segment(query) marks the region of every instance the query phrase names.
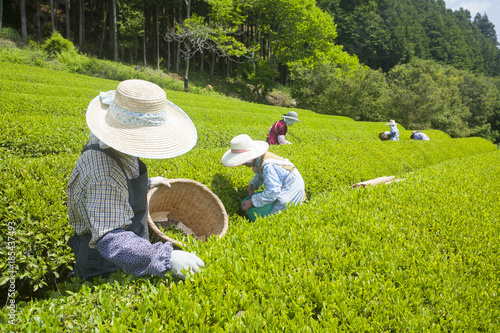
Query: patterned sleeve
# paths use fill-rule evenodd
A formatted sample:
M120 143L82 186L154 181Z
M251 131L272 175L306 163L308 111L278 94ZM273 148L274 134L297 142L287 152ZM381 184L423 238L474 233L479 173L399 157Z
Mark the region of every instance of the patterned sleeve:
M270 163L264 165L263 169L264 183L265 189L263 192L252 195L252 202L255 207L262 207L266 205L275 201L278 197L281 191L281 187L282 185L278 175L276 172L274 164Z
M131 231L126 231L121 229L117 229L110 232L103 236L96 244L96 248L103 257L116 265L128 273L133 273L136 277L148 275L160 276L164 276L167 271L171 270L170 261L173 248L171 243L159 243L151 244L149 241L138 236Z

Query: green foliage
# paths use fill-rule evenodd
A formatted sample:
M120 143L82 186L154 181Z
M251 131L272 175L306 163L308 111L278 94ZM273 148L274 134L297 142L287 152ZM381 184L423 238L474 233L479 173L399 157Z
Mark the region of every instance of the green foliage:
M497 265L500 235L497 227L500 214L498 202L500 175L499 153L493 144L481 138L453 139L441 131L426 131L432 141L424 142L409 140L411 130L400 126L400 142L378 141L378 133L387 129L384 122L357 122L345 117L321 115L305 110L297 110L302 121L290 127L287 137L294 145L270 147L271 151L294 162L305 179L308 202L250 224L238 208L253 172L247 168L225 168L219 161L231 138L245 132L255 139L264 139L268 129L287 109L241 102L235 99L167 91L168 98L185 110L197 127L199 139L195 148L187 154L168 160L145 160L150 175L194 179L206 185L223 201L229 216L229 231L222 239L210 238L204 243L187 238L186 250L197 254L207 264L202 272L182 282L168 274L162 278L147 277L138 279L122 273L82 283L69 277L74 258L66 242L73 231L66 218L66 182L88 134L85 122L85 106L101 91L113 89L118 82L0 62L2 96L2 128L16 126L2 137L0 142L10 140L11 146L0 149L0 183L1 291L4 296L8 273L6 244L11 236L15 239L16 324L11 325L7 306L0 311L0 327L6 331L75 331L150 332L159 330L181 332L205 331L290 331L496 331L500 330L499 276ZM385 175L397 175L402 181L365 189L350 189L351 184ZM9 235L8 222L15 223L15 234Z
M473 21L469 11L462 8L456 11L446 10L444 1L412 0L413 1L385 0L355 1L319 0L318 6L332 15L337 25L338 37L335 42L343 46L348 53L358 55L361 62L373 69L382 69L385 73L398 65L408 63L416 57L428 60L432 60L458 68L492 76L500 75L498 40L492 24L486 15L477 14Z
M346 66L339 68L332 64L323 64L312 67L303 66L296 64L291 67L292 88L291 93L297 102L297 106L321 113L347 116L356 120L379 121L394 119L403 126L421 130L438 129L454 137L480 136L494 142L499 139L499 130L496 120L500 111L498 107L500 99L499 86L490 78L458 70L450 66L441 65L433 61L416 59L408 64L395 66L387 75L382 72L360 67L355 70Z
M0 29L0 38L4 38L9 40L13 42L19 42L21 41L21 37L18 31L12 28L8 27L2 27L4 28Z
M49 56L53 57L59 54L65 53L69 53L73 56L76 55L76 50L72 42L69 41L63 37L57 32L54 32L50 38L46 40L43 45L43 49Z

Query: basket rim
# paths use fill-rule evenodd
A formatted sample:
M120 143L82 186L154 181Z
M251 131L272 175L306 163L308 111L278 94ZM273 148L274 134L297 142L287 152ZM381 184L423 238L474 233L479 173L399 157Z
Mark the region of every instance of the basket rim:
M171 186L175 185L177 183L182 183L191 184L195 185L199 187L212 197L220 208L223 216L223 223L222 230L217 234L212 234L206 238L216 235L219 239L223 237L227 232L228 228L228 216L225 207L219 197L214 193L208 187L202 183L191 179L181 178L175 178L173 179L167 179ZM166 241L170 242L175 246L182 248L184 245L183 243L165 235L156 225L152 219L150 213L149 207L149 203L150 199L155 192L161 187L166 185L160 185L160 186L151 188L147 193L148 207L148 216L147 220L150 230L162 241Z

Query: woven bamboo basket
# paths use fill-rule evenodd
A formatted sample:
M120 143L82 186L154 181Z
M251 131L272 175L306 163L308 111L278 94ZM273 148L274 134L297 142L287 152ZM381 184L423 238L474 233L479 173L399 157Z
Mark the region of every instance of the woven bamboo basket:
M214 235L220 238L226 234L228 227L228 217L224 206L218 197L206 186L198 182L187 179L168 179L171 187L165 186L154 187L149 191L147 196L149 205L148 224L150 232L150 239L152 243L160 242L171 242L176 247L181 248L185 245L181 242L166 235L157 226L163 227L174 224L179 228L178 224L187 229L182 231L193 235L197 239L203 241L210 236ZM169 215L163 219L157 217L162 215Z

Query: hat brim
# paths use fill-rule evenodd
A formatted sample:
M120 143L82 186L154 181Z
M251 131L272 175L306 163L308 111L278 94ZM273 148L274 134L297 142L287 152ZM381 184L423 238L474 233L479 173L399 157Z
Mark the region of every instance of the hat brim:
M287 118L285 119L293 120L295 122L300 122L302 121L297 118L286 116L282 116L282 118Z
M223 156L221 162L224 166L229 167L235 167L241 165L250 161L262 155L267 152L269 148L269 144L263 141L253 140L254 147L248 151L240 153L232 153L230 148Z
M173 103L168 100L167 112L167 116L165 124L157 126L143 126L126 124L117 120L108 112L109 106L101 102L100 97L98 96L92 100L87 109L86 118L88 127L95 136L104 143L118 151L130 155L142 158L155 159L163 159L170 158L184 154L193 148L197 141L197 132L193 123L186 113Z
M397 125L397 123L387 123L384 125Z

